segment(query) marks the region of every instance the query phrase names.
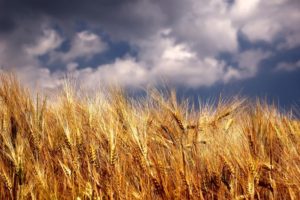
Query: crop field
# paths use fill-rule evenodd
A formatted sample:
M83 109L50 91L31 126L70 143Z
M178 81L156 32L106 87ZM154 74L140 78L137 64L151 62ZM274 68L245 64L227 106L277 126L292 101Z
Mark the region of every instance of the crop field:
M130 98L122 89L115 87L100 91L92 97L77 94L68 83L58 96L54 98L34 94L22 86L13 75L2 74L0 78L0 199L73 199L77 200L86 199L202 199L300 199L300 122L292 112L279 110L274 106L259 100L254 102L244 98L236 98L221 100L214 105L200 103L196 110L186 101L178 101L173 90L163 92L150 88L145 98Z

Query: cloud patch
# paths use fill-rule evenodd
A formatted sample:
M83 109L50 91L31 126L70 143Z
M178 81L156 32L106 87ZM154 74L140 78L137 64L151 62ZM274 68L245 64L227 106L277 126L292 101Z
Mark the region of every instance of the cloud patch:
M300 69L300 60L298 60L298 61L294 63L290 62L282 62L277 65L276 70L277 71L293 71L299 69Z
M99 36L89 31L84 31L76 33L76 34L72 40L71 43L70 49L66 52L57 52L57 51L51 54L50 55L52 63L54 61L60 61L64 63L67 63L75 60L81 58L87 60L91 58L97 54L104 52L107 48L107 45L103 42Z
M57 48L61 45L63 40L55 30L48 29L44 29L43 32L42 36L33 44L29 45L27 45L24 47L24 51L29 54L35 56L40 56L50 52L51 51Z

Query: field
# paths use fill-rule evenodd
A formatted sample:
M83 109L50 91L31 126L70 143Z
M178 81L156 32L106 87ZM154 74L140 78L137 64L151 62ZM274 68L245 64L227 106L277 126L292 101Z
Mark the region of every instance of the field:
M70 85L66 84L65 88L55 100L47 100L43 95L34 95L20 85L14 76L2 74L0 80L0 199L162 199L300 199L300 123L291 112L282 113L274 106L259 100L255 102L242 98L236 98L220 101L215 105L201 104L199 109L195 109L186 101L179 102L174 91L163 92L150 88L146 97L138 99L128 98L125 92L118 88L112 87L92 97L78 96Z

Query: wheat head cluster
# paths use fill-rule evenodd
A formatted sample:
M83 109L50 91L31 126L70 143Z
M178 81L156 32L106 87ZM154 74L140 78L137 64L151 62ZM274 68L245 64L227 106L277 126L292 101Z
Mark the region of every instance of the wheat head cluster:
M1 74L0 79L0 199L83 199L200 199L300 199L300 122L294 117L292 112L280 112L276 107L260 101L255 102L242 98L234 98L227 100L221 100L214 104L202 104L196 109L187 101L178 101L174 91L162 92L150 88L145 97L137 99L128 97L125 92L115 86L92 96L79 96L71 86L67 84L55 101L39 95L34 95L21 85L14 75Z

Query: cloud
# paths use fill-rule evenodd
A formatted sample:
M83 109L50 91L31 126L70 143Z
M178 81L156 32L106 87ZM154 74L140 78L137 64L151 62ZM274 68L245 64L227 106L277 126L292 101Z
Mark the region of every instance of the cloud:
M35 44L31 45L25 46L25 52L29 54L34 56L38 56L43 55L59 47L61 44L63 40L58 34L55 30L48 29L44 29L46 30L43 30L43 35L37 40Z
M51 61L55 61L57 60L61 61L65 63L72 61L79 58L83 58L87 60L91 58L95 55L101 53L107 49L107 45L103 42L99 36L89 31L83 31L76 34L71 42L71 44L70 49L66 52L56 52L51 54Z
M140 60L146 60L145 64L149 65L151 77L151 80L156 79L166 79L175 84L186 85L192 87L196 87L202 85L208 86L220 80L223 73L224 68L224 64L219 61L213 57L207 56L199 57L196 51L189 47L187 43L177 43L174 38L170 37L162 37L162 35L158 34L159 35L153 36L150 43L144 44L143 49L141 49L142 59ZM157 46L158 50L152 46Z
M242 32L246 34L249 40L253 42L257 41L262 40L262 41L271 42L276 35L279 31L280 29L280 25L272 20L268 19L259 19L252 21L247 24L242 28Z
M226 62L208 56L200 59L193 50L183 43L176 43L174 39L164 36L169 31L162 30L163 37L159 34L153 36L151 41L143 44L143 48L140 50L141 56L137 59L129 56L122 59L118 59L114 62L110 64L101 65L96 68L89 68L77 69L76 63L70 63L70 68L69 72L80 81L82 86L87 88L91 88L102 83L111 83L111 82L133 87L140 86L145 86L148 84L156 84L165 80L172 84L181 85L196 88L200 86L210 86L217 82L221 82L225 83L233 79L240 79L254 76L261 61L271 55L259 49L257 50L243 52L236 56L236 59L239 64L239 68L227 65Z
M7 69L13 67L22 75L23 79L31 83L42 82L43 87L54 88L59 86L64 73L71 73L86 86L93 87L98 82L106 82L115 81L125 85L135 86L142 85L167 79L172 83L191 87L210 86L216 83L227 83L235 79L243 79L255 76L259 71L262 63L277 51L282 51L298 47L300 43L300 29L297 25L300 19L299 9L300 5L298 0L275 0L271 1L253 0L237 0L233 1L217 0L208 1L200 0L167 0L161 1L111 0L87 1L75 0L71 3L66 0L47 0L43 1L29 0L0 0L0 65ZM99 31L108 36L109 40L115 42L122 41L135 51L135 54L112 58L108 63L90 63L91 59L111 50L111 44L99 35ZM254 45L248 49L242 49L239 39L240 32L247 38L251 44L267 43L273 50L265 49ZM233 58L234 64L219 56L224 53L229 54ZM70 41L70 48L62 48L66 41ZM46 61L39 57L47 57ZM58 67L52 66L59 63Z
M65 75L58 72L52 73L51 73L49 69L45 67L27 66L22 68L21 68L17 71L18 77L22 82L26 84L26 86L30 87L31 89L35 89L45 91L49 91L54 90L62 86Z
M298 62L282 62L278 64L275 70L276 71L293 71L299 69L300 69L300 60L296 61Z
M75 77L80 81L81 87L86 88L94 88L102 84L118 83L124 86L130 86L134 87L141 86L148 82L150 77L146 68L144 67L133 58L126 58L122 59L118 59L114 61L114 63L102 65L95 69L91 68L86 68L74 71L72 74Z
M180 23L175 25L172 30L172 34L177 37L178 37L181 42L186 42L195 49L197 50L199 55L214 55L218 52L225 51L231 52L235 52L238 47L237 34L237 30L229 19L224 19L220 16L215 18L210 16L204 19L199 16L194 21L184 20L180 21Z
M255 14L260 3L260 0L250 0L246 1L242 0L236 0L233 6L231 11L234 17L240 19L244 19Z
M285 41L279 44L277 47L278 50L283 50L296 48L296 47L300 46L300 36L299 32L292 32L288 34L287 35Z
M89 67L79 67L78 63L74 62L71 62L67 64L68 73L79 82L82 88L89 89L96 88L100 85L112 83L116 83L130 87L144 87L150 84L154 85L162 82L163 81L167 81L172 84L179 84L191 87L205 86L209 86L218 81L222 81L224 74L226 74L225 68L226 64L212 57L206 57L202 59L199 59L193 50L189 48L186 44L180 43L176 43L171 37L163 37L159 34L152 38L151 42L145 44L141 50L141 57L135 58L131 56L127 56L123 58L117 59L113 62L108 64L102 64L95 68ZM43 86L52 89L50 88L58 87L60 83L61 85L63 76L59 75L61 73L55 73L51 74L49 71L44 69L35 73L43 73L39 76L46 79L46 85ZM157 48L152 48L151 44L155 44ZM51 79L53 80L53 84L51 84Z
M278 45L287 48L292 48L295 41L297 46L299 42L300 29L297 25L300 19L299 9L300 5L299 1L293 0L276 0L272 1L252 0L248 1L238 0L232 8L230 13L235 24L240 27L240 29L248 38L252 42L260 41L264 41L270 43L280 40L283 41ZM288 42L292 40L293 42Z
M239 53L236 57L237 63L238 61L238 66L240 79L243 78L253 77L256 73L257 73L260 62L267 58L271 56L271 53L260 49L256 49L252 50L248 50L244 52Z

